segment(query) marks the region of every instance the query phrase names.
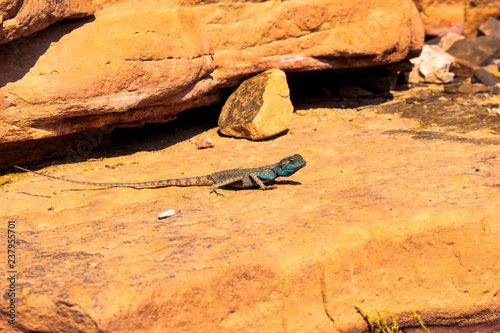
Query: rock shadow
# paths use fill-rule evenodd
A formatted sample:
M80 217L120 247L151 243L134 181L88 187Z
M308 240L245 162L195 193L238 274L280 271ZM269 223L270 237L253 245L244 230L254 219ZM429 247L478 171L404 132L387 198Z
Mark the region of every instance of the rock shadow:
M354 108L372 105L378 105L393 99L394 97L390 90L407 90L408 88L402 75L388 70L382 67L340 69L319 71L287 73L288 82L290 89L290 95L293 103L296 109L300 109L302 105L306 104L310 107L323 108Z

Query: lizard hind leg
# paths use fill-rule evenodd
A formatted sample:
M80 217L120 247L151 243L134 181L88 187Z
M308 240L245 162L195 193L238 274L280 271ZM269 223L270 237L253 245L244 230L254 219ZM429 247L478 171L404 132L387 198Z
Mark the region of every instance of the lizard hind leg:
M224 186L232 184L243 180L244 176L240 176L238 177L234 177L224 180L225 181L216 182L212 185L211 186L209 194L210 193L214 192L218 195L222 195L221 196L227 197L220 188Z
M210 190L209 194L213 192L217 193L215 194L217 195L225 197L227 197L227 195L222 191L223 190L217 187L214 186L216 185L212 185L210 189Z

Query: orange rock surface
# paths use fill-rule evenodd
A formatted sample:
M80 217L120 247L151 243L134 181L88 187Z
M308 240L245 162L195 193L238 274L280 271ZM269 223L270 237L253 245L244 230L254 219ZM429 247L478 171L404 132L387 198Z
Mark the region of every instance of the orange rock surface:
M217 136L217 128L199 132L189 140L154 149L158 144L131 146L137 152L100 160L44 168L51 175L90 181L139 181L200 175L234 167L264 165L297 152L303 155L308 165L291 177L292 183L267 192L256 189L226 190L227 198L209 195L209 187L146 189L89 187L26 174L11 175L10 183L1 188L0 212L3 222L14 221L17 235L18 320L16 328L8 325L5 306L0 309L0 330L18 332L365 332L366 324L354 308L356 304L372 314L385 307L391 310L401 327L418 326L409 312L413 307L433 333L445 325L449 332L476 332L480 323L486 333L500 329L500 264L499 137L498 115L488 113L486 106L499 100L483 93L476 99L438 94L441 87L431 91L420 88L394 94L393 100L372 99L365 107L348 108L329 100L297 105L289 133L271 140L256 142ZM194 142L207 135L218 139L215 149L196 150ZM168 219L158 220L156 215L171 208L177 213ZM7 281L3 278L0 287L7 291Z
M496 17L500 16L500 0L475 0L473 1L468 1L467 4L468 5L465 16L465 29L464 33L467 34L474 32L482 24L486 21L491 17Z
M60 20L70 18L79 18L88 16L94 13L96 6L92 0L46 0L42 1L26 0L5 0L0 2L0 44L7 43L20 37L24 37L43 29ZM19 43L26 42L25 40L15 42L12 46L14 49Z
M186 108L222 101L220 89L236 85L248 76L272 68L303 71L321 69L371 66L393 63L410 57L419 51L423 42L423 27L413 2L409 0L368 0L349 2L339 0L238 2L204 2L196 3L147 0L139 4L122 2L102 3L95 15L82 20L68 21L53 25L13 48L11 44L0 45L0 144L20 142L60 136L113 124L120 126L137 126L147 122L162 122Z
M449 32L452 32L458 34L462 34L464 30L464 21L465 11L467 0L442 0L438 1L430 0L414 0L417 6L423 21L425 28L425 33L429 35L444 35Z
M290 99L290 92L287 81L286 75L283 71L276 69L266 71L251 78L243 82L228 98L221 110L218 123L221 133L225 135L256 140L266 139L279 134L288 129L290 121L294 108Z
M459 0L441 0L437 1L431 0L414 0L421 15L425 28L426 35L444 35L450 32L467 35L473 32L490 17L500 16L500 0L477 0L473 1Z

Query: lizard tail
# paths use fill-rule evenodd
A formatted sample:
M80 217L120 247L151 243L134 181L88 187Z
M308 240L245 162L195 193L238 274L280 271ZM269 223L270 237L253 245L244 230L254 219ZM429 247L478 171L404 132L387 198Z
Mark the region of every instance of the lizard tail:
M164 180L148 182L146 184L141 186L178 186L182 187L193 186L207 186L215 184L213 180L210 176L200 176L198 177L194 177Z
M172 179L145 182L127 183L111 183L91 182L81 181L70 179L63 178L50 175L34 171L29 170L18 166L13 166L21 170L32 173L42 176L55 179L79 184L97 186L125 187L138 187L167 186L206 186L214 184L213 180L210 176L192 177L188 178Z

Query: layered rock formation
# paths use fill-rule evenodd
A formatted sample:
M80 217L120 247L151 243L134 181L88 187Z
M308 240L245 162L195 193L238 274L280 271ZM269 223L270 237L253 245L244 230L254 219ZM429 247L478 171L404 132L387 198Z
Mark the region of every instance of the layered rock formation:
M430 0L414 0L417 6L425 26L425 32L429 35L443 35L449 32L461 34L469 34L473 32L490 17L500 15L500 0L475 0L471 1L463 0L442 0L438 1Z
M141 6L127 3L102 4L103 8L87 19L57 23L20 43L2 45L0 52L0 144L15 143L66 135L113 124L120 126L137 126L146 122L160 122L189 107L222 101L221 88L236 86L242 79L273 67L293 71L370 66L393 63L410 57L419 51L423 42L423 28L416 8L410 0L367 0L349 3L337 0L311 2L298 0L283 2L271 1L259 2L179 3L149 0L141 2Z
M0 2L0 45L22 37L26 36L43 29L60 20L68 18L80 18L93 14L96 9L96 4L91 0L80 0L76 1L66 0L61 1L53 0L38 1L30 0L23 1L21 0L4 0Z
M477 95L446 95L437 87L432 90L419 88L393 93L393 99L368 98L350 108L345 101L319 100L312 104L296 105L289 134L259 143L218 136L216 127L179 143L158 150L156 141L139 140L128 147L136 152L99 160L48 167L43 172L84 181L142 181L200 175L231 168L264 165L298 152L304 156L308 165L274 190L224 190L229 199L209 194L209 187L158 188L150 189L89 187L33 175L11 175L10 183L1 188L0 213L5 229L11 220L17 236L17 326L8 324L7 295L0 310L0 331L13 332L285 332L367 333L367 324L353 306L357 305L374 315L377 310L390 309L406 333L408 326L419 326L409 313L412 307L432 332L494 332L500 330L500 259L500 221L499 116L486 110L498 102L498 97L484 93ZM209 135L217 140L216 150L196 150L192 142ZM158 214L172 208L176 212L171 218L158 220ZM8 281L4 278L0 286L6 295Z

